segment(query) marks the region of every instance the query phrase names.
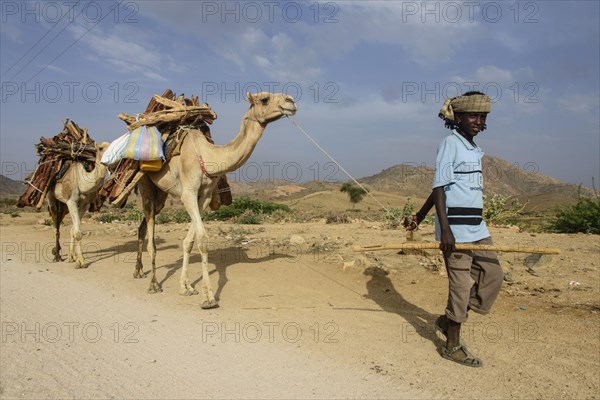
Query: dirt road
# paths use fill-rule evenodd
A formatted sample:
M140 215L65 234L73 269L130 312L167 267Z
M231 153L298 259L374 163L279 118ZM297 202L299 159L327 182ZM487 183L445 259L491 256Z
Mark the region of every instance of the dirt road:
M360 256L351 252L352 245L404 240L400 231L384 230L375 223L356 221L350 224L329 225L323 222L246 227L220 223L209 223L209 235L216 240L210 255L211 277L221 308L206 311L199 308L200 296L182 297L177 294L184 224L158 225L158 278L165 292L146 295L149 279L133 280L135 225L123 223L104 224L85 222L84 250L90 266L76 271L71 263L51 263L52 230L36 222L36 213L16 219L2 218L1 308L0 397L5 398L471 398L597 398L600 389L599 238L585 235L532 235L502 228L491 231L498 244L532 242L563 249L563 254L541 262L529 271L523 264L526 255L501 254L503 266L510 276L493 313L486 317L473 315L463 331L470 349L484 360L484 369L461 367L441 358L438 352L443 340L433 331L433 320L443 309L446 292L446 277L435 272L436 252L400 255L389 252ZM198 285L200 275L199 256L193 255L190 276ZM421 232L425 240L431 240L430 227Z

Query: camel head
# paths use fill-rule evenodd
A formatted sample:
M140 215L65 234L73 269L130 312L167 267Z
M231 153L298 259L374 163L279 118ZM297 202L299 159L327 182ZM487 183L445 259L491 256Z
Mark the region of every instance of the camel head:
M97 142L96 145L96 164L100 164L100 161L104 153L108 148L110 144L109 142Z
M103 178L106 174L108 170L107 166L101 163L101 159L104 153L108 148L110 144L109 142L96 142L96 148L95 169L98 175L102 175Z
M293 115L297 112L297 107L292 97L282 93L277 93L259 92L261 93L253 94L247 93L246 97L248 102L250 103L250 108L246 116L253 117L261 124L264 125L277 120L286 115Z

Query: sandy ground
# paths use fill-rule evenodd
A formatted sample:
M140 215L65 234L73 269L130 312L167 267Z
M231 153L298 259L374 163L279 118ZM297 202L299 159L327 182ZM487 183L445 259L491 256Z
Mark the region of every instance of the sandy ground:
M248 226L219 223L206 224L213 242L210 254L211 282L221 303L219 309L201 310L199 296L181 297L177 293L181 259L181 241L188 227L174 224L158 225L158 278L165 292L147 295L148 279L133 279L136 225L120 222L101 224L85 219L83 244L89 267L75 271L72 264L51 262L52 229L36 222L46 214L22 213L20 218L1 217L0 315L1 319L0 398L464 398L598 398L600 390L600 241L598 236L521 233L515 228L491 228L495 243L560 247L561 255L541 258L534 266L526 254L503 253L499 256L508 278L491 316L472 315L463 332L470 349L485 361L482 369L463 367L443 359L438 352L444 341L433 329L433 320L444 309L447 285L437 252L403 254L387 251L364 255L352 252L352 246L406 241L404 231L383 229L379 223L360 221L345 224L297 223ZM193 255L190 275L196 286L200 281L199 255ZM422 240L433 240L431 226L418 231ZM66 256L68 226L63 229L63 256Z

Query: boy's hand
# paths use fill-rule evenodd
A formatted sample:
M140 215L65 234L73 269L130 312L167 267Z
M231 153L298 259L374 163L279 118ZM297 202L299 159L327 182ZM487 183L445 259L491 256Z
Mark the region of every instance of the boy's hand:
M411 220L410 220L407 218L404 219L403 226L404 226L406 230L411 231L416 230L418 229L418 225L420 222L417 217L416 215L413 215Z
M449 229L445 230L443 228L441 234L441 238L440 249L444 252L453 252L456 250L455 245L455 239L453 234L451 230Z

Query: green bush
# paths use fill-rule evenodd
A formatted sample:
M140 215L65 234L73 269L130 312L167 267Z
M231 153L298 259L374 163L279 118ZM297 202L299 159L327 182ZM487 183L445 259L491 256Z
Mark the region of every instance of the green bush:
M107 213L103 213L101 214L100 214L95 217L96 221L103 223L111 223L116 220L120 220L120 219L119 215Z
M596 198L586 197L580 195L577 203L573 205L557 207L545 227L549 232L566 233L583 233L600 234L600 197L596 194Z
M172 216L172 221L178 223L189 223L191 222L191 218L188 213L185 209L180 209L176 211L175 211Z
M402 209L398 208L388 208L385 215L386 223L387 228L392 229L399 228L402 224L405 218L411 219L415 209L415 204L408 198Z
M0 206L9 207L15 206L17 203L17 198L7 197L5 198L1 198L0 201Z
M259 215L257 215L254 211L250 210L247 210L237 219L237 223L242 224L256 225L261 223L261 219Z
M156 215L155 219L157 224L165 224L171 222L171 218L170 217L167 213L163 211L163 212Z
M495 224L518 224L520 218L524 213L523 211L526 205L520 203L517 198L513 198L512 196L503 196L497 194L490 198L484 197L484 204L483 217L488 223Z
M278 210L281 210L285 212L291 212L290 208L286 205L274 203L267 201L255 200L245 197L233 200L232 205L221 206L217 211L206 213L203 219L207 221L223 220L227 220L238 217L245 213L247 211L252 211L257 218L263 215L269 215Z
M142 222L140 221L144 218L144 214L143 211L135 207L130 207L129 210L124 219L125 221Z

